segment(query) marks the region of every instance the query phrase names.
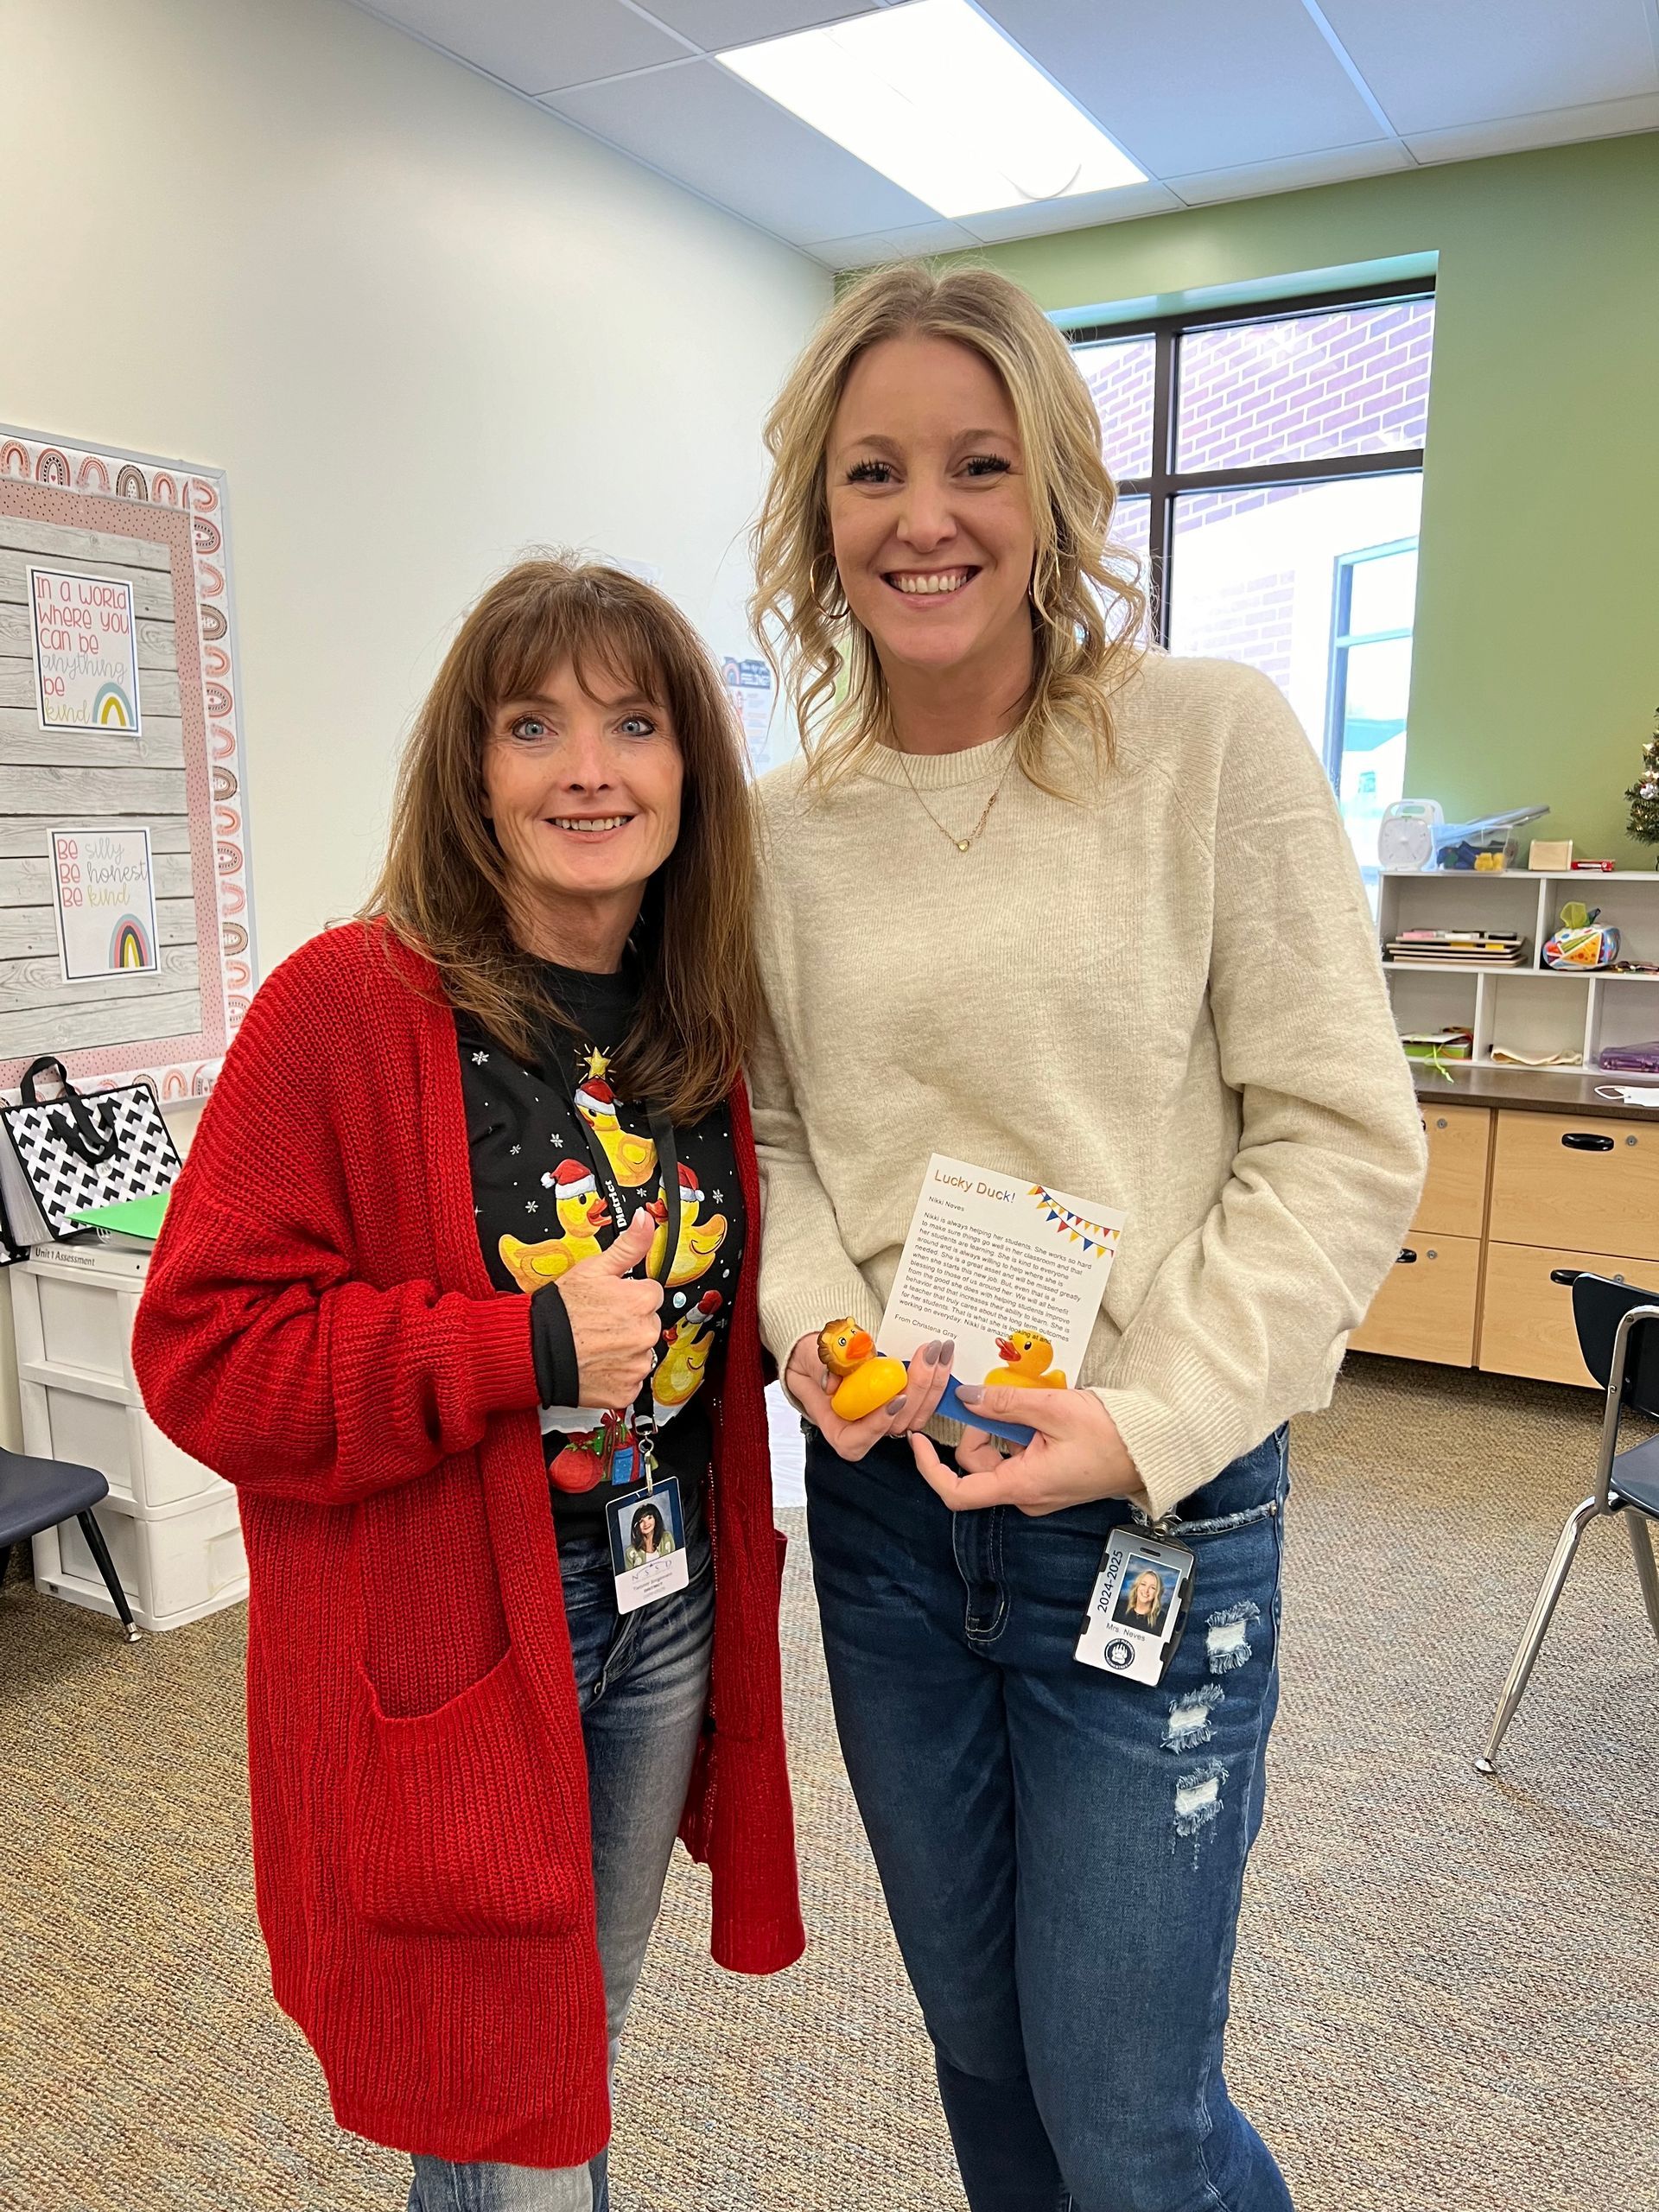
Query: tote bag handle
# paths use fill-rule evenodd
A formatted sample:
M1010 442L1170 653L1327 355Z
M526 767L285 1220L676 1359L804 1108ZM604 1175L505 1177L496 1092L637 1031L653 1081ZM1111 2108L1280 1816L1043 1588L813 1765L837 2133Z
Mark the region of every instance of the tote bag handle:
M106 1160L118 1150L118 1140L113 1115L106 1106L101 1122L72 1084L60 1060L50 1055L38 1057L23 1073L19 1089L23 1105L40 1105L36 1079L43 1071L54 1073L62 1094L54 1105L63 1107L64 1112L52 1112L48 1117L54 1133L89 1166L96 1166Z

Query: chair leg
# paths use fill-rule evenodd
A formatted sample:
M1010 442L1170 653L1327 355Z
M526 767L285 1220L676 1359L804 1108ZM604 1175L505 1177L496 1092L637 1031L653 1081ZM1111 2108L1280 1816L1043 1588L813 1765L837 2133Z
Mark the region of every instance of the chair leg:
M1656 1640L1659 1640L1659 1580L1645 1517L1634 1509L1626 1508L1624 1516L1647 1615Z
M116 1570L105 1541L92 1512L89 1510L77 1516L79 1525L124 1625L126 1640L130 1643L139 1641L141 1633L134 1621L127 1598Z
M1496 1756L1522 1697L1585 1528L1605 1510L1593 1497L1586 1499L1572 1512L1564 1526L1506 1681L1484 1754L1474 1762L1478 1771L1487 1774L1496 1773Z

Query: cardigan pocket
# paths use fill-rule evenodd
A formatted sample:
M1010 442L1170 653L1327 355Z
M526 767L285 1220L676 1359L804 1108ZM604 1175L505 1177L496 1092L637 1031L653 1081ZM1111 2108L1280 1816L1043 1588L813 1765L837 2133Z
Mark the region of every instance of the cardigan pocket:
M489 1672L432 1713L407 1717L386 1715L360 1662L356 1669L346 1807L347 1878L353 1903L365 1922L384 1929L408 1935L544 1935L569 1928L588 1907L588 1869L560 1796L554 1761L512 1646Z

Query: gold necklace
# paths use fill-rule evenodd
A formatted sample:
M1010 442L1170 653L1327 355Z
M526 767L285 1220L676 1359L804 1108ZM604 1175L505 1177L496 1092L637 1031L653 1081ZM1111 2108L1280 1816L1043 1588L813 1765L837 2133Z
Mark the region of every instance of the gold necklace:
M1014 762L1015 753L1012 745L995 787L977 822L966 836L960 836L940 820L929 805L914 783L907 765L907 756L901 751L899 754L902 772L913 797L928 817L960 854L968 852L984 830Z

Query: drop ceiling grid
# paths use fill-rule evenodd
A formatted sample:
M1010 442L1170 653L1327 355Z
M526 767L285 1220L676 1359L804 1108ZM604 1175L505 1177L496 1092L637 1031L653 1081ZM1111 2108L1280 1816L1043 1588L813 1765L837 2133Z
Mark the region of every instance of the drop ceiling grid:
M864 15L893 0L354 0L356 4L497 81L677 184L836 268L906 251L938 251L1487 154L1659 127L1659 0L1255 0L1245 10L1234 0L975 0L1148 174L1146 185L949 221L720 67L712 57L733 46Z

